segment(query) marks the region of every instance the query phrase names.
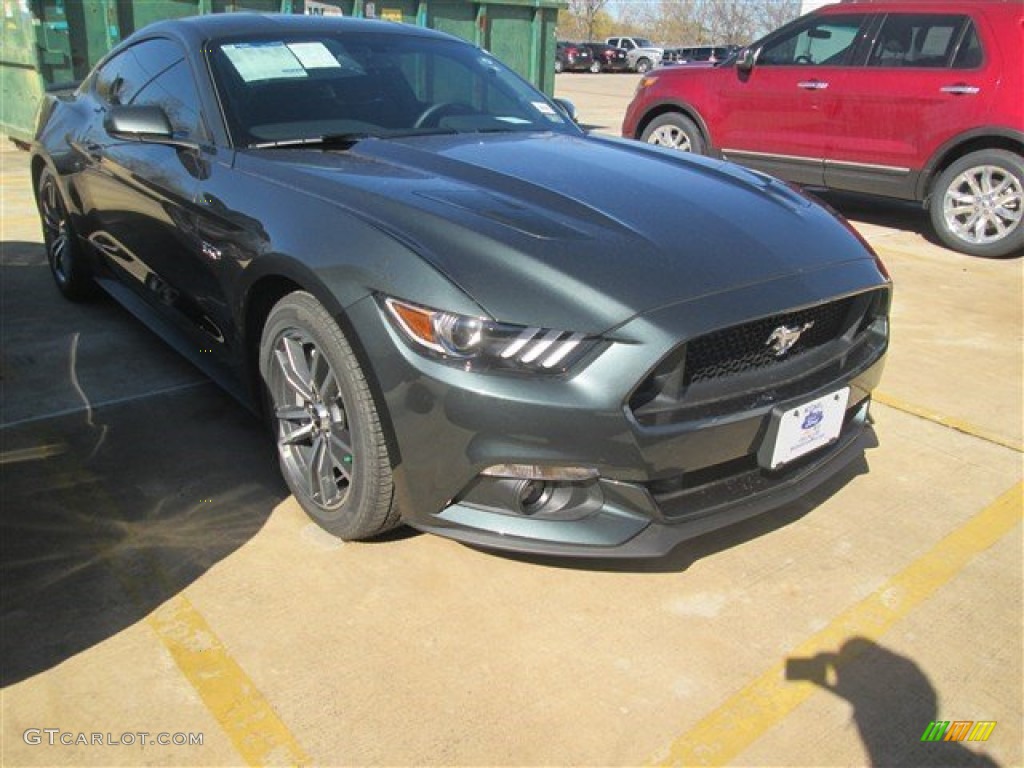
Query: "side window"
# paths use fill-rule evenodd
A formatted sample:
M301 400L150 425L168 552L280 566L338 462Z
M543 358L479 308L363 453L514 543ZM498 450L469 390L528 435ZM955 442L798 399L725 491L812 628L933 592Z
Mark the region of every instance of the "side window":
M770 41L763 47L758 59L758 65L814 65L841 66L846 64L856 45L857 37L866 17L862 15L822 17L794 28L782 37Z
M620 47L626 50L632 50L636 47L633 42L633 41L627 38L623 38L620 42Z
M983 53L980 41L973 23L968 21L968 27L961 42L953 63L953 69L971 69L979 67L983 61Z
M103 101L109 104L128 104L147 83L162 72L183 58L183 54L176 44L168 40L160 39L153 39L144 41L125 50L104 64L97 73L95 87L97 96Z
M868 61L869 66L888 67L918 67L939 68L948 67L967 18L960 15L912 14L889 14L884 22Z
M159 106L165 111L177 136L181 138L203 139L205 135L199 115L199 98L187 61L181 60L153 79L139 91L132 100L131 104Z

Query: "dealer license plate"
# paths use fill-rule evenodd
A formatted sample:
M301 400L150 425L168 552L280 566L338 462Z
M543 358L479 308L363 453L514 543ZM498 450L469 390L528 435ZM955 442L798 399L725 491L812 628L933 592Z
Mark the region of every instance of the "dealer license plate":
M767 451L761 450L761 464L773 469L796 459L835 440L841 432L850 390L846 388L788 410L775 414L766 437L766 448L771 447L770 459L765 462Z

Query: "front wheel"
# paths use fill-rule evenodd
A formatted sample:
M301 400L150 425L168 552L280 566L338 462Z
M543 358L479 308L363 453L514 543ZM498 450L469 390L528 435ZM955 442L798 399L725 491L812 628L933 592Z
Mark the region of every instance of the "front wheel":
M594 61L590 64L589 71L594 74L598 74L602 72L602 67L599 61Z
M644 130L641 137L643 141L651 144L699 154L704 153L704 143L702 135L694 122L687 117L676 112L668 112L653 119Z
M300 505L321 527L344 540L368 539L395 527L400 520L395 506L390 456L378 412L363 371L345 335L324 307L310 293L296 292L283 297L271 310L263 331L260 348L260 369L276 434L279 462L286 482Z
M554 66L554 70L556 74L562 73L564 66L561 60L556 59Z
M930 216L937 235L949 247L967 254L984 257L1002 257L1019 253L1024 247L1024 227L1021 222L1024 211L1024 160L1017 154L1004 150L981 150L966 155L952 164L939 176L930 199Z

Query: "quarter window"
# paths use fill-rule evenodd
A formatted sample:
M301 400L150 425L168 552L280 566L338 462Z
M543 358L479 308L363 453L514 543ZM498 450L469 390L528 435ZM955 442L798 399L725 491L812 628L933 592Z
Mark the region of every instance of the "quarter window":
M161 39L153 39L144 41L127 49L105 63L97 72L95 90L100 99L109 104L128 104L143 87L159 74L184 58L183 53L178 46L169 40Z
M812 65L841 66L848 63L865 17L861 15L818 18L791 30L780 38L769 41L762 50L758 58L758 65Z
M967 18L960 15L906 14L890 14L885 20L869 58L869 66L937 68L949 67Z

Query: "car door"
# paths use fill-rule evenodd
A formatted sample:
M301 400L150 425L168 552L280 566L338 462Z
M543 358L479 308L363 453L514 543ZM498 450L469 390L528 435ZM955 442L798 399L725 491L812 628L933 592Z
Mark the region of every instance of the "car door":
M199 102L193 70L176 42L155 38L129 48L107 72L105 67L99 74L97 88L105 111L119 104L160 107L168 117L175 135L184 145L118 140L95 126L86 148L90 165L84 185L92 215L90 239L112 272L149 304L204 347L225 343L229 314L218 273L220 266L211 258L200 237L197 224L202 181L209 174L209 135Z
M749 71L734 70L735 77L723 77L719 98L721 113L717 121L716 142L726 157L800 183L821 185L824 179L824 160L836 134L835 116L838 108L834 87L862 45L863 32L869 16L866 12L839 15L811 16L788 27L764 41L756 52L755 66Z
M1000 54L995 46L984 45L985 31L966 13L888 13L884 19L865 66L849 69L835 94L839 95L836 124L842 127L843 139L832 147L826 163L826 184L834 187L914 199L918 172L943 142L971 128L986 124L989 100L984 95L996 92L998 67L992 58Z

